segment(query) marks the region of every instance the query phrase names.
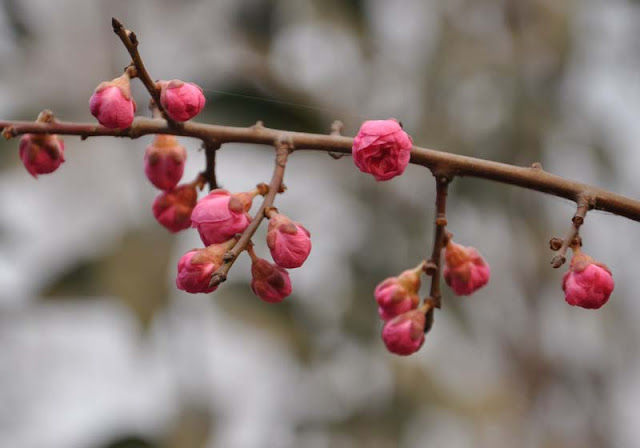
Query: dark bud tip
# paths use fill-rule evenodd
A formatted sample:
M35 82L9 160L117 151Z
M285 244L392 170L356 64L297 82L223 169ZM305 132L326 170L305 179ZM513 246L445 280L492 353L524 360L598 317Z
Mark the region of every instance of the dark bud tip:
M549 243L550 249L554 251L555 251L559 250L562 246L563 242L563 240L559 238L552 238Z
M122 23L117 19L118 18L112 17L112 27L114 32L117 33L123 28L123 27Z
M557 254L559 255L554 256L551 261L552 267L557 269L558 268L564 264L566 260L566 257L563 255Z

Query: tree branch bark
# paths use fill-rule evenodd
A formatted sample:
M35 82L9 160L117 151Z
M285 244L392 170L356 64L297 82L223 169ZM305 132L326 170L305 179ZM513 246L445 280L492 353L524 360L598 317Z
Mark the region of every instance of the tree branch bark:
M316 150L350 155L353 139L349 137L306 133L272 129L261 126L241 127L221 126L188 121L178 128L170 126L166 120L137 117L130 128L122 130L106 128L98 124L61 122L45 123L18 121L0 121L0 129L6 138L28 133L42 134L47 133L63 135L78 135L84 138L98 136L109 136L135 138L150 134L169 134L206 140L213 140L221 143L251 143L271 146L284 133L298 150ZM568 199L577 203L580 197L586 194L592 198L591 209L605 211L640 222L640 201L635 200L597 187L566 179L546 172L537 164L531 167L521 167L414 146L411 155L411 163L429 168L433 172L445 172L454 177L468 176L490 180L521 187Z

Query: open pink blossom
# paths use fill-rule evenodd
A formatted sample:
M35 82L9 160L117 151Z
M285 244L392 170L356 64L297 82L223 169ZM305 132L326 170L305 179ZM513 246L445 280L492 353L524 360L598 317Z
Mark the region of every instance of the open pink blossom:
M378 311L381 318L386 321L417 307L420 301L418 293L421 283L420 276L422 269L422 264L418 268L414 269L406 270L396 277L391 277L386 279L379 284L374 291L374 295L379 306Z
M25 134L20 138L19 149L19 155L27 171L35 178L40 174L46 174L55 171L64 161L64 142L57 135L35 134Z
M372 174L377 181L385 181L403 173L409 162L411 150L413 144L410 136L405 132L397 121L393 119L386 120L372 120L364 122L354 140L352 150L353 159L357 167L363 172Z
M382 331L382 338L388 350L392 353L405 356L414 353L423 345L425 337L424 333L426 322L425 311L422 309L416 309L401 314L386 322Z
M449 240L446 246L444 255L445 263L443 275L446 282L454 291L457 295L470 295L478 289L487 284L490 278L490 267L474 247L464 247Z
M91 112L104 127L111 128L117 128L124 129L130 127L133 121L136 108L136 104L131 95L129 76L126 73L121 76L110 81L102 82L96 89L89 102Z
M231 194L228 190L216 189L198 202L191 216L192 224L198 231L205 245L220 243L226 241L245 230L251 221L248 211L251 207L253 198L259 193L258 189L247 192Z
M194 249L188 252L181 257L178 263L178 274L176 280L176 284L179 289L192 293L209 293L214 291L218 285L213 286L209 286L212 274L222 265L224 254L231 248L235 241L231 241L224 244L212 245L202 249Z
M251 251L252 261L251 269L252 277L251 287L253 292L262 300L269 303L278 303L291 294L292 287L288 272L284 269L257 256Z
M183 146L179 145L177 139L171 135L160 134L155 137L151 145L146 148L144 159L144 169L147 177L153 185L160 189L165 191L173 189L179 182L183 174L186 157L187 155L186 150Z
M201 111L205 104L205 98L201 88L195 84L191 83L187 83L179 80L172 80L170 81L159 81L158 84L161 90L161 96L160 100L163 107L171 118L177 121L186 121L196 116Z
M195 187L190 184L186 184L177 187L174 189L160 194L155 200L152 207L153 213L157 221L171 232L175 233L190 227L191 223L191 215L197 201L197 192Z
M589 256L576 249L570 265L569 271L564 274L563 278L562 287L565 294L565 299L567 303L573 306L578 306L589 309L597 309L603 306L608 300L614 288L614 283L611 272L606 265L596 262Z
M311 252L311 245L310 234L307 229L300 224L292 221L284 215L274 212L270 214L270 220L267 235L267 243L273 259L278 266L289 269L301 267Z

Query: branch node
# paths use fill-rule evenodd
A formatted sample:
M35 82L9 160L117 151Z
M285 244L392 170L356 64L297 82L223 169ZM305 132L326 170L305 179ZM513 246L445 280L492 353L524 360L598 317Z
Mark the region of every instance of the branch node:
M227 263L228 262L233 260L237 257L236 256L232 251L227 251L223 256L223 262Z
M534 162L531 166L532 169L537 170L543 171L543 168L541 163L539 162Z
M555 237L551 239L549 243L550 249L553 251L558 251L562 246L563 242L564 241L560 238Z
M227 277L226 274L223 274L217 272L213 274L209 283L209 287L212 287L217 286L225 281L226 281Z

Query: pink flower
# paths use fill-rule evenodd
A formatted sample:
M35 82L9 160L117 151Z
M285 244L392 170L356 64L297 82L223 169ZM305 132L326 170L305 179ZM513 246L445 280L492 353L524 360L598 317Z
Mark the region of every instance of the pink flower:
M357 167L363 172L372 174L378 182L388 180L403 173L409 162L412 145L412 139L401 127L397 121L393 119L377 120L365 121L354 139L352 149L353 159Z
M426 322L425 312L424 309L415 309L399 315L386 322L382 331L382 338L388 350L392 353L400 355L409 355L417 351L423 345L425 337L424 333Z
M197 192L195 187L190 184L185 184L174 189L160 194L155 200L152 207L153 213L157 221L174 234L191 226L191 213L197 202Z
M604 264L596 262L590 257L576 249L574 252L569 271L564 274L563 279L562 287L565 294L565 299L567 303L573 306L578 306L589 309L597 309L603 306L608 300L614 288L614 283L611 272Z
M288 272L284 269L263 259L256 256L251 251L252 257L252 264L251 268L252 278L251 287L253 292L262 300L269 303L278 303L291 294L292 288Z
M190 293L209 293L215 290L218 286L208 286L212 275L223 263L223 255L235 244L235 240L227 244L212 245L202 249L194 249L188 252L181 257L178 263L178 274L176 280L177 288Z
M278 266L285 268L296 268L302 266L311 251L310 232L299 223L292 222L289 218L282 214L272 213L270 219L267 235L267 243L273 259Z
M192 225L197 228L201 238L205 245L220 243L226 241L245 230L251 221L251 217L247 212L251 207L253 198L258 194L257 189L250 192L232 194L226 190L216 189L198 202L191 215Z
M147 177L153 185L162 190L171 190L177 185L183 174L186 157L186 149L178 144L177 140L174 136L161 134L156 136L152 144L147 147L144 158L145 162L145 173Z
M446 282L454 291L457 295L469 295L488 283L490 276L490 267L477 251L476 248L460 246L449 239L445 251L445 263L443 275Z
M398 315L414 309L418 306L420 300L418 295L418 291L421 285L420 274L422 270L422 263L418 268L404 271L399 276L387 278L376 287L374 294L379 307L378 312L381 318L386 321L392 319Z
M19 155L27 171L35 178L40 174L46 174L55 171L64 161L64 142L56 135L49 135L25 134L20 138L19 149Z
M127 74L123 75L110 81L101 83L96 89L90 100L90 111L97 119L101 124L108 128L117 128L124 129L130 127L133 121L136 108L136 104L131 95L129 78Z
M205 98L201 88L195 84L191 83L186 83L179 80L172 80L170 81L159 81L158 84L161 90L161 104L171 118L177 121L186 121L196 116L201 111L205 104Z

